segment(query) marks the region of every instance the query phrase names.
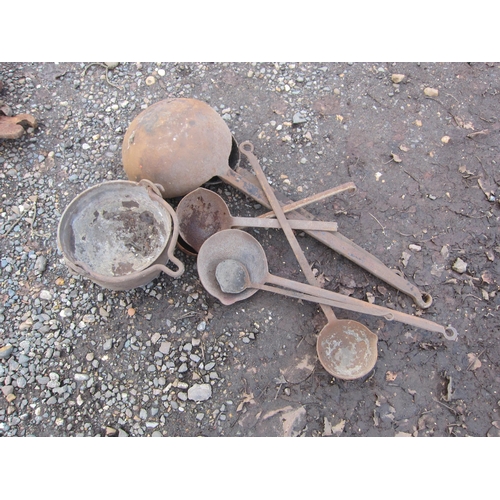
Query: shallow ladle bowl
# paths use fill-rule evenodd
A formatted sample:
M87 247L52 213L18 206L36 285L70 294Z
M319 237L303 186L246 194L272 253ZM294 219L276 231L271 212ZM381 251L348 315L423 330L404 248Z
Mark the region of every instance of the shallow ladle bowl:
M222 290L216 275L217 266L223 261L230 259L241 262L246 268L248 273L250 282L265 290L266 283L276 285L269 287L270 291L286 295L290 295L289 291L301 293L305 299L314 302L374 316L380 316L389 321L393 320L430 331L443 334L447 340L456 340L458 333L452 326L445 327L429 320L370 303L335 292L318 287L276 276L269 273L266 255L261 245L252 235L237 229L228 229L218 232L207 239L200 249L197 261L198 273L203 286L212 295L226 305L230 305L254 295L259 288L252 286L238 293L229 293Z
M197 188L182 198L177 207L176 212L179 222L179 231L182 238L194 251L199 251L202 245L211 235L222 230L235 227L281 228L279 221L275 219L255 217L238 217L232 216L227 205L221 196L214 192L204 188ZM290 223L293 229L308 230L337 231L337 222L307 220L291 220Z

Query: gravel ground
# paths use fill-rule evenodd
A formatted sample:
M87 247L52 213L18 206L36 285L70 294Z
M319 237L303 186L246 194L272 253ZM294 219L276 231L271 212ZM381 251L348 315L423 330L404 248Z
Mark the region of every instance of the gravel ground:
M169 435L169 422L174 421L173 434L195 435L200 432L220 432L239 405L232 397L212 399L213 390L226 393L224 374L230 367L225 360L238 355L239 347L255 340L259 328L256 323L243 332L219 331L215 338L209 324L207 297L196 278L195 266L190 266L180 280L160 279L145 287L127 292L108 292L68 272L57 249L56 230L62 211L83 189L104 181L125 178L121 165L121 141L130 121L150 104L168 96L202 98L208 100L235 132L247 129L237 97L240 83L277 95L283 93L298 104L291 118L295 124L309 120L300 107L301 94L323 95L340 92L329 77L328 66L309 64L159 64L137 63L73 64L1 63L0 72L3 85L2 100L12 108L12 114L30 113L40 122L37 130L29 129L21 139L0 143L0 158L2 186L1 269L2 304L0 311L0 380L3 396L0 406L0 433L5 436L47 435L70 436L118 436ZM275 131L284 143L291 143L290 124L278 119L260 124L259 137ZM183 428L178 419L188 412L192 419ZM306 178L299 192L311 193ZM242 197L225 190L238 203ZM300 165L307 161L301 150ZM167 308L166 318L157 316Z
M498 307L497 199L494 142L481 146L492 154L489 200L478 187L474 169L463 160L470 152L444 146L458 144L484 120L495 124L498 65L286 62L275 63L0 63L1 99L16 114L31 113L39 122L19 139L0 141L0 298L0 436L176 436L499 435L498 359L495 341ZM177 280L162 276L143 287L125 292L108 291L69 271L57 249L56 232L63 209L84 189L105 181L126 178L121 163L121 144L129 123L141 110L166 97L193 97L209 103L221 115L238 141L252 140L272 185L294 200L352 179L360 186L357 200L342 196L317 211L329 218L332 210L350 237L413 276L418 285L437 291L431 319L452 320L466 340L448 348L434 338L416 336L393 324L390 335L383 333L383 323L374 319L367 324L381 336L379 368L371 378L350 385L334 380L313 362L306 363L307 377L293 380L288 371L312 353L311 326L318 332L323 320L317 308L258 294L240 307L225 309L204 290L198 279L195 258L177 252L187 269ZM302 235L320 276L341 292L410 310L412 305L366 274L355 275L352 266L336 259ZM260 233L272 266L291 278L298 278L298 269L282 265L294 261L285 241L277 233ZM231 187L218 183L211 185L238 215L254 215L263 208ZM455 104L457 94L465 102L452 119L433 98ZM464 234L474 234L462 208L475 219L476 247L462 248ZM442 226L419 230L441 206ZM419 160L412 171L393 167L413 154ZM477 336L475 322L489 318L491 329ZM393 74L410 75L408 85L390 79ZM477 307L462 306L465 296L483 302ZM423 88L439 87L441 94L423 97ZM436 241L436 248L427 249L428 231ZM433 180L434 171L452 181ZM410 385L397 386L407 372ZM298 347L305 349L306 357L297 360ZM474 137L494 141L489 134ZM436 403L434 393L445 395ZM474 188L461 190L467 181ZM453 198L452 212L445 205Z

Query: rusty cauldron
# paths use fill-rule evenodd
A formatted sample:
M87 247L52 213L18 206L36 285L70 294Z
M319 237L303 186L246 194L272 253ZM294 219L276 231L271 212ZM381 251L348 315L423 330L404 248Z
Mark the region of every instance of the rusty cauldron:
M184 271L184 265L173 254L179 233L176 213L160 194L159 187L146 180L136 183L131 181L120 180L104 182L89 188L78 195L68 206L62 214L58 227L57 243L67 266L70 270L91 280L102 287L113 290L127 290L145 285L157 277L163 272L174 278L180 276ZM169 262L176 266L176 271L166 266Z
M230 164L238 160L237 147L228 127L220 115L206 103L193 98L172 98L157 102L140 113L129 125L122 144L122 159L124 169L129 180L137 182L144 178L162 186L162 196L167 199L184 196L228 169ZM236 151L237 159L233 159Z

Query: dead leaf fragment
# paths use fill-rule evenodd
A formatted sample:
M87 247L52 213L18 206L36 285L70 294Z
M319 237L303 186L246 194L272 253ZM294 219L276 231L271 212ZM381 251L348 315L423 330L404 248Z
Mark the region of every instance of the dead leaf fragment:
M397 155L393 153L391 153L392 159L397 163L403 162L402 161L402 159Z
M476 354L472 353L468 353L467 355L469 360L469 364L468 369L472 371L477 369L481 367L482 365Z
M447 144L450 140L451 138L448 136L446 135L442 137L441 140L442 143Z
M404 251L403 250L401 259L404 267L406 267L411 256L411 254L407 252Z
M467 135L468 138L473 138L480 135L488 135L489 133L489 129L485 129L480 131L474 132L472 133Z
M404 432L400 432L402 431L395 433L395 437L413 437L412 434Z
M385 376L386 380L386 381L390 382L395 381L398 375L396 372L388 371L387 371Z
M486 180L480 177L479 179L478 177L478 184L480 188L483 192L488 200L491 201L495 201L490 199L490 198L493 194L493 190L491 184Z
M333 433L338 435L342 433L345 427L346 420L340 420L340 422L334 426L332 426L332 431Z
M436 97L439 95L439 91L437 89L429 87L426 87L424 90L424 94L429 97Z
M306 423L306 410L303 406L298 408L287 412L282 412L282 419L283 433L284 437L291 437L299 435L301 431L304 427Z
M409 148L408 147L404 145L401 145L400 144L399 149L404 152L407 152L411 149Z
M492 274L490 271L486 270L481 273L481 277L482 281L488 284L493 284L495 283L495 279L494 279Z
M239 412L243 410L245 404L255 404L253 393L248 394L244 392L243 399L239 404L236 411Z

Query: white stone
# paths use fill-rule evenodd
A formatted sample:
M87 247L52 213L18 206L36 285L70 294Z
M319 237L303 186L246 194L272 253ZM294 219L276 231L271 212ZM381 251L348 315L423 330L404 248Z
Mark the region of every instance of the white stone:
M188 399L195 401L204 401L210 399L212 395L212 390L211 385L207 384L196 384L188 389Z

